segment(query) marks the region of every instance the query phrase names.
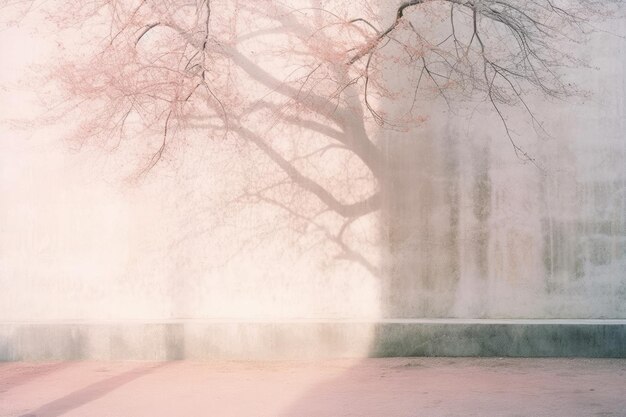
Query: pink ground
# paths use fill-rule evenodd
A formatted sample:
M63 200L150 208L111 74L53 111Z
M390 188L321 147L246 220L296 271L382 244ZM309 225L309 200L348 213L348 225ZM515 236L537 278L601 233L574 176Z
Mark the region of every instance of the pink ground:
M181 362L154 363L130 362L0 363L0 417L8 416L171 417L187 416L246 417L309 417L366 416L387 417L454 416L626 416L626 360L550 359L507 359L400 358L392 359L341 360L308 362L213 362L203 363Z

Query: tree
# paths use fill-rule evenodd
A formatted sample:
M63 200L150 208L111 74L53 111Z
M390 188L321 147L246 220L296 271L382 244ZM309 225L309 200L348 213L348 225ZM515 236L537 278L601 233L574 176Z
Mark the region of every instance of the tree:
M533 155L518 143L510 127L509 111L519 109L540 133L542 125L528 99L537 93L559 99L577 92L563 78L562 68L585 65L576 55L576 46L592 28L593 20L618 12L622 1L592 0L567 1L551 0L414 0L395 2L300 0L289 1L265 0L246 2L223 0L107 0L85 1L66 1L62 9L49 9L35 2L17 2L17 7L40 7L61 27L81 33L89 41L84 53L71 52L54 70L54 80L60 80L70 99L64 113L79 112L83 123L75 135L82 140L99 140L114 147L124 140L144 138L153 147L138 175L145 175L186 141L199 137L257 147L273 173L257 180L235 200L276 205L296 221L319 230L337 249L338 256L357 262L375 276L388 274L348 243L346 236L357 220L383 210L388 229L384 232L392 254L409 244L411 233L396 218L415 202L402 191L415 179L405 177L402 156L406 149L393 143L393 132L416 131L426 122L423 107L433 100L443 101L453 112L458 102L485 104L501 122L502 134L520 160L542 168ZM417 284L393 276L387 279L391 315L413 314L410 295L436 285L428 278Z

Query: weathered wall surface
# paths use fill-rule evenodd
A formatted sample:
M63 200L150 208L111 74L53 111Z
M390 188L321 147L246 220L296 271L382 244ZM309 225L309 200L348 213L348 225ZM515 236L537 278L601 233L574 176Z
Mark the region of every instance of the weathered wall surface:
M347 236L352 252L340 251L322 230L305 219L295 220L281 209L261 202L241 204L236 200L265 174L262 157L252 151L236 151L218 142L189 143L140 181L127 181L136 170L140 145L124 144L115 151L90 148L78 151L69 149L59 128L15 130L3 124L0 146L0 318L4 322L36 321L155 321L175 319L356 319L453 317L462 318L626 318L626 272L626 44L618 38L599 34L585 52L597 69L573 70L572 77L591 94L564 102L535 102L549 136L533 132L528 125L518 124L519 143L536 158L538 167L517 159L498 119L484 109L454 114L433 104L424 110L431 118L418 130L404 133L382 131L379 144L387 156L386 180L380 184L384 197L383 209L352 224ZM2 83L7 86L21 78L28 65L43 56L54 56L54 46L16 29L2 33L2 48L11 58L2 63ZM26 85L1 91L0 105L6 118L24 116L37 103ZM310 201L295 192L294 205ZM319 222L336 226L336 220L324 218Z
M445 317L622 318L626 312L626 306L622 301L626 293L626 154L624 93L626 85L624 43L596 36L582 55L598 69L573 69L569 75L590 96L569 101L532 101L531 108L542 121L545 132L516 122L509 114L507 122L514 132L513 139L537 161L535 165L516 157L498 115L479 110L450 114L445 107L429 106L429 126L410 133L383 133L390 163L387 201L383 215L388 226L386 262L389 287L382 293L388 297L386 314L393 317ZM612 30L620 31L618 23Z

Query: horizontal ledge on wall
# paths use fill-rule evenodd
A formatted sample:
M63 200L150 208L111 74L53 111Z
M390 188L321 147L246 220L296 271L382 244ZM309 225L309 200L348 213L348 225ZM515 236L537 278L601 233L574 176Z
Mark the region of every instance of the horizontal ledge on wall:
M149 360L154 361L183 359L198 360L226 359L231 360L302 359L352 357L433 356L521 357L626 357L626 320L526 319L402 319L368 320L181 320L160 321L126 321L0 322L0 360Z
M69 324L84 325L111 325L162 324L215 324L238 323L352 323L379 324L493 324L530 324L535 325L550 324L605 325L626 325L626 319L590 319L586 318L582 319L573 318L561 319L545 319L537 318L521 319L517 318L513 319L504 318L500 319L460 318L387 318L383 319L375 318L293 318L286 319L282 318L212 318L208 319L184 318L176 318L174 319L95 319L91 320L77 319L42 320L0 320L0 325L65 325Z

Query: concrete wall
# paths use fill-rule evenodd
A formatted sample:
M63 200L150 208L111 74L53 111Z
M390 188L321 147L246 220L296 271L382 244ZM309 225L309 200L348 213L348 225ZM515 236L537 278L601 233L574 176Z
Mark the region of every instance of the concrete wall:
M64 141L63 126L15 128L3 123L0 140L0 320L5 323L36 322L48 323L147 322L194 319L227 320L357 319L404 318L626 318L626 110L625 43L617 37L598 34L584 52L597 69L572 70L571 76L589 92L589 96L550 104L538 98L534 102L550 136L534 133L528 124L517 124L520 144L537 159L538 167L517 159L497 117L483 108L471 113L464 109L455 114L436 104L423 104L429 121L411 132L377 131L378 145L385 150L387 179L380 184L384 197L383 209L353 223L346 234L350 253L327 237L326 231L341 227L340 219L322 214L320 228L305 220L318 202L293 188L291 202L305 215L300 218L266 203L241 199L241 193L264 186L264 180L278 174L258 150L237 148L230 143L195 141L167 154L162 163L138 181L132 177L146 151L143 144L127 141L115 150L90 146L77 150ZM55 43L21 28L0 33L1 48L9 55L1 70L0 106L5 119L23 116L38 109L38 99L27 83L18 84L31 64L55 58ZM329 184L349 167L345 154L325 165ZM372 326L370 338L359 337L366 349L376 332ZM350 185L335 185L339 193L350 193Z
M625 88L623 43L596 39L587 57L600 69L572 72L571 77L591 93L589 98L547 102L537 99L532 102L548 133L538 133L509 115L508 122L518 134L513 139L536 159L536 166L517 157L505 135L501 121L485 105L474 112L460 110L453 115L443 106L429 106L428 125L409 133L383 132L388 156L390 177L383 217L388 229L383 262L388 270L389 288L382 293L404 298L390 301L390 316L414 317L621 318L626 314L626 305L622 302L626 293L626 154L624 92Z

